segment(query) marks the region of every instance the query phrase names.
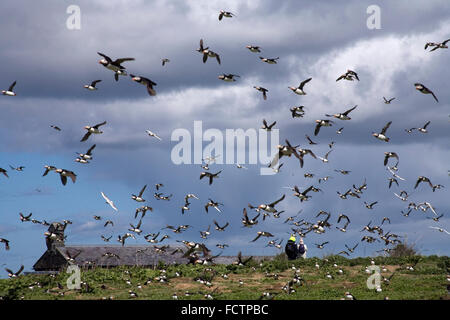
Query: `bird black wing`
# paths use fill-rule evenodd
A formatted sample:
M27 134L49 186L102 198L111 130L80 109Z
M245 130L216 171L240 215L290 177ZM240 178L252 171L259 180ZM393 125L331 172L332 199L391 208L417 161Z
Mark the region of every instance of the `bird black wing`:
M305 84L309 82L309 81L313 79L311 78L309 78L300 83L299 88L302 90Z
M112 62L112 59L104 54L103 54L99 52L97 52L99 55L103 57L110 63Z
M14 86L16 85L16 81L14 81L10 86L8 90L9 91L13 91Z

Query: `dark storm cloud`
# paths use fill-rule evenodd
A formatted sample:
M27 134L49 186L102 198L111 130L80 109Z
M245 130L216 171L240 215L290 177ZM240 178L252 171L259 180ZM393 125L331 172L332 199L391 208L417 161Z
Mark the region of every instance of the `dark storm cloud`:
M19 248L27 249L19 234L18 212L37 209L37 216L50 219L73 218L75 225L69 228L70 241L99 244L102 225L92 223L92 214L114 217L100 195L103 190L121 208L113 234L125 233L133 219L136 205L129 197L147 183L146 197L155 210L143 223L146 233L156 231L168 224L189 224L195 226L180 238L197 241L199 232L214 220L231 222L229 232L212 234L208 246L222 241L234 245L225 254L234 254L240 249L253 254L268 253L265 239L250 243L258 230L272 231L281 239L287 237L292 228L283 220L303 210L297 217L314 222L320 210L331 211L333 226L323 235L310 234L306 239L312 254L321 256L322 252L314 249L313 242L331 240L333 252L360 240L362 226L373 220L377 225L385 215L391 217L392 223L384 229L417 240L424 250L448 254L442 234L431 229L430 212L414 211L408 219L400 214L410 201L402 202L392 193L407 190L415 203L430 201L439 214L449 212L448 189L432 191L424 184L414 191L414 183L419 175L428 176L434 184L448 185L449 133L448 50L442 49L430 53L423 49L425 42L447 40L450 23L447 1L412 1L380 2L382 30L369 30L366 25L368 1L298 2L243 1L228 2L116 1L78 2L82 15L82 30L71 31L66 28L67 8L71 1L28 3L26 7L7 0L0 11L2 29L0 57L3 61L1 89L17 79L17 97L0 97L0 140L1 152L0 167L6 166L20 155L34 176L27 181L16 178L2 181L0 196L29 194L37 183L42 190L51 190L54 202L43 196L19 202L8 199L8 222L2 221L1 234L21 242ZM303 170L294 157L282 159L284 166L278 175L259 176L260 165L246 165L249 169L237 169L235 165L211 165L211 172L224 171L211 187L200 178L200 165L175 165L169 155L176 142L169 141L173 130L184 127L192 134L195 119L203 121L203 129L260 128L263 118L278 123L281 144L287 139L322 156L329 150L328 142L336 141L327 165L306 155ZM137 60L124 63L129 72L149 77L156 82L157 97L149 97L144 86L123 77L115 83L112 72L99 65L97 50L114 58L131 56ZM240 223L242 209L250 203L256 205L278 199L283 193L286 197L279 207L286 212L278 220L270 218L244 233ZM389 173L383 165L385 151L395 151L400 155L399 174L406 180L388 190ZM63 187L55 174L42 178L43 164L53 164L74 170L78 175L78 182ZM336 120L332 128L322 128L317 138L313 135L315 119L326 119L325 114L344 111L357 104L350 121ZM302 190L311 185L322 188L324 193L314 193L309 201L301 203L287 188L296 185ZM221 55L222 65L210 58L204 65L197 50L200 38ZM363 182L365 178L369 186L360 199L341 200L337 194ZM105 121L104 134L93 136L86 142L80 142L85 126ZM88 166L75 163L75 151L84 152L95 142L94 159ZM347 234L335 230L338 213L347 213L353 221ZM386 143L375 139L370 133L380 130L388 120L393 122L387 132L392 142ZM286 87L295 86L308 77L314 78L306 86L307 96L296 96ZM185 216L180 213L186 192L200 195ZM163 193L174 195L169 203L153 198L155 183L164 183ZM357 70L361 82L335 81L348 68ZM203 210L208 198L224 203L223 214ZM415 90L414 82L422 82L436 93L440 102ZM289 108L295 105L305 105L305 118L291 119ZM421 126L430 119L429 134L407 133L403 129ZM216 78L221 72L241 75L235 83L225 83ZM236 17L218 22L217 15L220 8L236 12ZM361 245L356 254L372 254L384 246ZM95 79L102 79L96 92L86 91L82 86ZM30 237L43 240L32 249L43 250L44 242L41 230L34 229ZM281 58L276 65L268 65L259 60L258 56ZM244 47L249 44L262 46L262 54L251 53ZM268 87L268 99L264 101L254 85ZM159 141L145 134L146 128L155 132L164 140ZM380 201L373 210L365 209L363 202ZM383 103L382 96L397 98L389 105ZM308 146L305 133L320 145ZM349 176L338 174L334 169L352 170ZM304 172L315 172L315 179L305 179ZM319 184L317 178L332 175L329 181ZM160 66L163 56L171 60L165 67ZM60 126L61 133L50 128L51 123ZM447 226L449 221L444 217L438 225ZM339 127L345 127L342 135L335 134Z

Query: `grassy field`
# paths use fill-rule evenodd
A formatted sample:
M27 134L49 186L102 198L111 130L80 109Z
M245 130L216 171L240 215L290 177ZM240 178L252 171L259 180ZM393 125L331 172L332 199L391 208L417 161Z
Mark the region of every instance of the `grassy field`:
M107 269L99 268L81 271L82 288L78 290L69 290L65 284L70 274L63 272L56 275L27 275L9 279L0 279L0 296L4 299L112 299L116 300L129 299L172 300L175 293L178 300L191 299L212 299L207 294L211 294L213 299L248 300L259 299L264 291L273 293L274 299L337 300L344 298L345 292L349 292L357 299L417 299L450 299L447 287L450 283L446 276L450 273L450 258L433 256L424 257L418 256L398 258L386 257L348 259L339 256L330 256L325 259L313 258L288 261L281 255L272 260L259 263L251 261L247 266L228 265L198 266L191 265L163 266L153 269L138 267L122 267ZM371 260L384 271L381 275L381 291L369 290L366 283L370 274L366 273L366 267L371 265ZM302 280L290 286L293 290L289 293L281 288L293 279L295 274ZM394 274L388 283L382 280ZM200 283L196 278L201 278L209 283ZM407 269L414 265L413 271ZM133 297L130 291L138 295ZM165 282L160 281L165 278Z

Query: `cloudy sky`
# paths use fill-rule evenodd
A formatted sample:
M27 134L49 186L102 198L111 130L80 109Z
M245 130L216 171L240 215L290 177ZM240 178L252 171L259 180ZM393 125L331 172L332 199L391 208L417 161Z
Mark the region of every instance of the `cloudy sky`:
M154 211L147 214L142 223L143 234L157 232L167 225L190 224L191 228L179 235L163 229L171 237L167 243L183 240L200 241L199 232L211 225L212 235L204 242L217 254L216 243L230 244L223 254L271 255L280 252L275 248L266 247L267 237L251 243L257 231L270 231L285 244L292 226L282 222L302 210L296 218L316 223L319 210L331 212L331 228L322 234L309 233L305 240L311 257L337 252L360 242L353 256L375 255L384 245L361 242L363 226L372 220L372 225L380 225L383 217L390 217L391 224L384 224L383 229L399 235L423 254L449 255L450 236L431 228L435 226L450 230L448 176L450 154L448 77L450 70L448 49L424 50L425 42L442 42L450 37L450 9L446 0L420 1L282 1L137 1L110 0L105 1L2 1L0 13L2 73L0 87L5 91L14 80L16 97L2 96L0 100L0 167L8 170L9 179L0 174L0 237L10 240L11 251L0 248L0 276L5 277L4 265L17 270L23 263L28 271L45 250L44 226L19 221L19 213L33 213L33 219L50 221L73 220L66 232L68 244L104 244L100 235L113 236L110 242L117 244L117 235L126 233L130 223L135 224L134 211L140 204L130 199L147 183L145 198ZM203 130L260 129L263 120L276 121L281 143L286 139L321 156L329 150L328 143L335 142L327 164L306 155L303 169L295 158L281 159L284 165L278 175L260 176L261 164L243 164L249 169L239 169L234 165L210 164L210 172L223 171L212 186L198 177L203 170L198 164L173 164L171 152L177 142L171 140L172 131L182 128L193 134L195 121L202 121ZM113 58L132 57L136 60L123 63L128 72L150 78L156 83L157 96L149 97L145 87L124 76L116 83L111 71L100 65L98 51ZM251 228L241 228L242 208L272 202L284 194L286 198L276 208L285 211L279 219L271 217ZM314 120L357 106L348 122L335 119L335 124L314 136ZM388 189L389 173L383 165L384 154L394 150L400 157L398 174L405 179ZM56 172L43 177L44 164L72 170L77 174L77 181L63 186ZM442 218L435 223L432 211L412 211L408 218L401 215L410 202L419 203L429 201ZM302 204L287 187L295 185L303 190L312 185L323 189ZM220 54L221 64L210 58L205 64L197 50L200 38L215 52ZM360 198L339 199L337 193L362 184L365 179L368 186ZM374 4L380 7L380 29L369 29L367 7ZM104 122L103 134L91 136L87 142L80 142L85 126ZM80 29L67 28L70 4L80 7ZM76 152L84 152L94 143L93 161L87 165L75 162ZM339 213L349 215L351 222L345 234L335 229ZM287 88L311 77L304 96L295 95ZM387 133L391 142L378 141L371 134L379 131L389 121L393 122ZM422 82L436 94L440 103L414 89L415 82ZM209 197L224 204L221 213L203 210ZM419 175L445 187L434 192L425 183L413 188ZM190 210L182 216L181 209L186 193L195 193L201 200L191 200ZM347 69L357 71L360 81L335 81ZM155 183L163 183L162 193L174 195L170 201L155 200ZM302 105L306 108L304 118L292 118L289 108ZM224 72L240 75L234 83L223 82L216 77ZM107 194L120 210L117 214L102 200L101 191ZM225 232L214 231L213 219L222 224L231 223ZM409 134L404 129L421 127L430 120L426 135L415 130ZM82 86L100 78L97 91L88 91ZM235 13L234 18L217 19L221 9ZM261 86L269 89L267 101L252 86ZM393 194L405 190L411 195L405 203ZM280 59L273 65L263 63L258 56ZM260 45L261 53L251 53L245 45ZM378 201L373 210L365 209L364 202ZM146 129L156 132L163 140L148 137ZM146 244L141 235L127 244ZM318 145L309 146L304 134L311 136ZM383 96L397 98L389 105L383 103ZM25 166L23 173L11 170L10 166ZM103 228L103 222L112 219L116 225ZM314 244L329 241L323 250L317 249ZM334 169L350 170L350 175L342 175ZM318 177L333 176L319 185ZM161 58L169 58L170 62L162 67ZM315 173L313 178L304 178L306 172ZM63 131L53 130L49 125L58 125ZM102 221L94 221L93 215L101 215ZM343 126L343 134L335 133Z

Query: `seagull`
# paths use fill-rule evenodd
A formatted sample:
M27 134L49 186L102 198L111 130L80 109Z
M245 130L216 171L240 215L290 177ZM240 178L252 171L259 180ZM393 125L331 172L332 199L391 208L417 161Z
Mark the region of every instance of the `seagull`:
M405 179L396 174L393 170L393 168L396 168L394 167L390 167L388 166L387 168L395 178L397 178L403 181L405 180Z
M163 66L167 63L171 61L167 58L163 58L162 61L162 66Z
M407 201L408 197L409 196L407 192L403 190L403 191L400 192L400 194L394 193L395 197L396 196L403 201Z
M299 95L306 95L306 93L303 89L304 85L309 82L312 78L305 79L307 80L302 81L298 87L287 87L290 89L295 93Z
M149 130L145 130L145 131L149 136L154 137L160 140L162 140L157 134Z
M61 128L57 127L59 126L54 125L50 125L50 127L58 131L61 131Z
M317 156L322 162L327 163L329 162L328 157L328 155L334 150L331 150L327 152L323 158L319 156Z
M145 190L147 185L144 185L144 186L139 193L139 195L137 196L133 194L132 195L132 199L138 202L145 202L145 201L142 197L143 193Z
M436 101L437 102L439 102L437 98L433 92L424 85L420 83L416 83L414 84L416 89L417 90L424 94L432 94L432 95Z
M9 90L2 90L2 95L12 96L16 96L17 94L13 91L15 84L16 86L16 81L14 81L10 86L8 89Z
M185 199L185 203L186 201L187 203L189 198L193 198L199 200L199 198L194 194L187 194L184 199Z
M386 99L383 95L384 103L386 104L390 104L395 98L395 97L388 99L390 100Z
M151 96L156 96L156 92L153 87L154 86L158 85L157 84L148 78L140 76L136 76L132 74L130 74L131 79L136 82L146 86L148 94Z
M223 205L222 203L216 202L210 198L209 197L209 201L205 206L205 211L208 212L208 207L210 207L210 206L214 208L219 212L221 213L221 210L219 209L219 205Z
M84 85L84 89L85 88L92 91L95 90L97 90L96 85L97 83L103 81L101 80L95 80L91 82L92 83L88 85Z
M338 134L341 134L343 129L345 129L343 127L339 129L335 132Z
M105 121L104 122L97 124L93 126L85 126L84 129L86 129L88 131L83 137L80 142L86 141L90 136L92 134L99 134L103 133L103 132L99 130L99 127L104 125L108 122Z
M115 211L119 211L118 210L115 206L113 202L114 201L111 201L102 191L101 194L104 199L105 199L106 203L110 205Z
M8 173L7 175L7 170L3 169L5 168L0 168L0 173L1 173L8 178L9 178Z
M448 234L450 234L450 232L449 232L446 230L442 228L436 227L431 227L431 226L429 227L437 230L440 232L444 232Z
M382 129L380 133L377 133L373 132L372 135L376 138L383 141L388 142L389 142L389 139L385 134L390 125L391 125L392 121L389 121Z

